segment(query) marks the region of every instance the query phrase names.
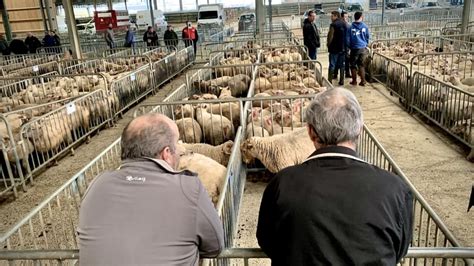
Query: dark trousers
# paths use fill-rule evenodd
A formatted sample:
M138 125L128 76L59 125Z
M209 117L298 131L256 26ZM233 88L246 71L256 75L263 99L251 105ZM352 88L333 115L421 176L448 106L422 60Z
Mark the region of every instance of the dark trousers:
M369 53L368 55L368 50L367 48L364 48L360 49L351 49L350 58L350 65L351 69L357 69L360 67L364 67L364 65L367 60Z
M317 48L311 49L313 48L308 48L308 55L310 59L315 60L317 59Z
M330 53L329 56L329 71L332 71L334 72L345 69L344 68L345 62L345 52L340 52L338 53Z

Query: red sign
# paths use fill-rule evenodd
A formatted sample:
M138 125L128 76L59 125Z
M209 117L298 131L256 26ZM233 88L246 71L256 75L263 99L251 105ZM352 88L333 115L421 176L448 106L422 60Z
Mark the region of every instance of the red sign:
M130 24L128 11L110 10L106 11L95 11L94 14L94 21L96 29L96 31L104 31L108 28L109 24L112 24L112 28L115 29L124 29Z

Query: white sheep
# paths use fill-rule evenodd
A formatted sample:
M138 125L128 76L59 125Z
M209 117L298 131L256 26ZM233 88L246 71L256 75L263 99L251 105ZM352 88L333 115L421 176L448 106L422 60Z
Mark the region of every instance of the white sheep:
M272 173L276 173L287 167L302 163L315 150L314 145L308 135L306 128L301 128L291 132L279 135L268 137L252 137L244 141L241 145L242 158L244 162L248 164L254 159L260 160L265 167Z
M210 114L207 110L207 105L203 105L196 108L196 118L198 122L201 126L204 136L204 140L208 143L215 145L219 145L228 140L232 140L234 136L233 125L229 119L224 116L219 115L215 114Z
M227 166L231 153L234 142L230 140L222 144L215 146L203 143L197 143L193 144L185 143L180 144L188 151L201 154L206 156L214 160L224 166Z
M220 193L222 193L227 171L226 167L223 166L217 162L201 154L191 152L187 152L181 156L179 161L178 170L188 170L197 174L202 183L211 199L215 206L218 201Z
M201 128L199 124L195 119L188 117L180 119L179 119L175 121L179 131L180 139L187 143L200 143L202 139L202 132Z

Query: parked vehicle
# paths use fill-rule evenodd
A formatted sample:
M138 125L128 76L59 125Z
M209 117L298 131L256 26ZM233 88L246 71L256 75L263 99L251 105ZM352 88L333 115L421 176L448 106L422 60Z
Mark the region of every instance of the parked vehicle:
M343 3L339 6L338 10L341 14L342 11L348 12L351 12L364 11L364 10L361 4L359 3Z
M210 4L208 5L200 5L198 8L198 22L197 20L198 30L199 28L218 27L224 27L225 23L226 17L223 6L222 4Z
M144 10L140 11L137 11L136 20L136 24L140 30L146 30L149 25L150 27L151 23L151 17L150 10ZM157 32L162 32L166 31L167 26L167 22L165 17L163 11L159 10L155 10L153 11L154 21L154 26Z
M255 13L243 13L239 18L238 31L254 30L256 26L256 17Z
M85 23L82 23L76 24L76 27L78 31L78 33L91 35L96 33L95 22L94 24L94 19L91 19L91 20Z
M407 3L402 1L395 1L393 2L389 2L386 4L387 8L392 9L407 8L409 7Z

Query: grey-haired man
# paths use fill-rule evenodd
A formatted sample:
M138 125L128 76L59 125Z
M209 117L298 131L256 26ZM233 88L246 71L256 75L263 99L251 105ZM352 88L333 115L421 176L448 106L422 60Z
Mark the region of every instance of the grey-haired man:
M308 136L314 144L316 151L302 164L286 168L279 172L267 186L262 199L257 230L257 239L262 249L272 260L272 265L396 265L407 252L412 233L412 195L409 188L400 177L367 163L358 157L356 151L356 144L363 127L362 111L354 95L346 89L336 88L319 94L306 109Z
M95 178L86 193L81 205L78 229L81 265L198 265L199 257L216 257L223 248L223 230L221 222L205 189L196 175L188 171L180 172L176 171L182 151L178 146L179 132L175 123L165 116L157 114L149 114L134 119L125 128L122 135L122 164L119 170L107 172Z

